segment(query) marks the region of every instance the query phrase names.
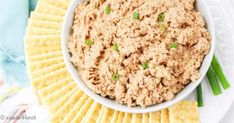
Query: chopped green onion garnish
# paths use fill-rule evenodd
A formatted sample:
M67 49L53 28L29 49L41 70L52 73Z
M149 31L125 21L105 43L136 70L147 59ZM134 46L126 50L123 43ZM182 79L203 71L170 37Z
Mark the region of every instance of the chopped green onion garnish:
M197 97L198 107L202 107L203 105L203 98L202 91L202 87L201 83L200 83L197 88Z
M119 75L116 73L115 72L112 76L112 80L117 81L119 79Z
M112 45L112 49L116 51L119 51L118 46L116 43Z
M89 46L91 46L94 42L92 40L88 39L86 41L85 39L85 44Z
M170 46L170 48L177 48L177 44L173 43L171 43Z
M161 23L158 25L160 26L160 30L161 32L165 32L167 28L167 26L165 24Z
M147 69L149 67L147 62L146 62L142 63L142 65L143 69Z
M160 13L158 16L158 21L164 21L165 15L164 13Z
M110 8L108 5L105 9L106 14L110 14L111 9Z
M226 77L225 76L220 64L215 55L214 54L212 61L212 63L211 64L214 70L220 81L222 86L223 86L224 89L226 89L230 87L230 85Z
M208 70L207 74L206 74L209 81L211 87L214 95L218 95L222 93L222 92L217 80L216 75L211 65Z
M138 12L134 12L133 17L135 19L139 19L139 13Z

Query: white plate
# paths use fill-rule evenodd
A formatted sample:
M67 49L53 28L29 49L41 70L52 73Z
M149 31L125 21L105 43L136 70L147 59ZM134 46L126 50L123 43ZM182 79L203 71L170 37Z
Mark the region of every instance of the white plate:
M227 111L232 103L234 99L234 47L234 39L233 35L234 33L231 27L230 18L229 19L226 12L225 14L224 8L221 7L222 4L217 1L219 0L205 0L205 2L207 2L210 11L212 15L215 26L217 40L216 44L217 44L216 54L223 67L223 69L227 76L231 84L231 89L230 87L228 90L224 90L222 94L218 96L214 96L206 78L203 81L204 106L205 107L199 108L200 118L201 123L225 123L220 121ZM196 91L195 91L186 99L194 100L196 97ZM233 12L227 12L230 14ZM233 21L234 19L234 14L233 16ZM231 123L229 122L224 122L227 123ZM227 7L226 4L225 7Z
M211 13L213 22L215 26L216 40L216 49L215 53L222 65L224 71L231 84L231 88L227 90L223 90L222 94L218 96L214 96L208 82L207 78L203 79L202 86L203 84L204 105L204 107L200 108L199 109L200 119L201 123L219 123L222 118L229 108L232 103L234 99L234 47L234 43L233 32L230 21L227 14L221 6L221 2L220 4L218 0L205 0L208 6L210 13ZM195 91L186 99L194 100L196 97L196 91ZM229 14L233 12L228 12Z

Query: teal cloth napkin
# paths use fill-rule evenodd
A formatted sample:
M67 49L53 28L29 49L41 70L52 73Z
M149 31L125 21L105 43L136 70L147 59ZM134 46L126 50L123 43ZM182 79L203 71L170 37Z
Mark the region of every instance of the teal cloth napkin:
M16 83L22 86L26 86L29 84L26 69L24 55L24 42L23 38L25 33L25 29L27 25L28 18L30 13L30 11L34 9L36 4L36 0L0 0L0 54L0 71L5 82L10 83L8 84Z

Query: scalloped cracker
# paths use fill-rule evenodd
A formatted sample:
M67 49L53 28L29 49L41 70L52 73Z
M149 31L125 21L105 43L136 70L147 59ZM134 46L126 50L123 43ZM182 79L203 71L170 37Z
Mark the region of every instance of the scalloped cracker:
M176 104L171 107L169 107L169 115L170 123L199 123L199 119L197 103L196 101L182 101Z
M161 123L170 123L169 118L169 114L168 109L164 109L162 110L161 111Z

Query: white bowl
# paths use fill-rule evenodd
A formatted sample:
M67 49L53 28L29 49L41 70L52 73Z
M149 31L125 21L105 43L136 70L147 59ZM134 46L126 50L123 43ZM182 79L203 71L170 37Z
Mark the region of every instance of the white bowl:
M138 107L140 106L134 107L128 107L125 105L120 104L111 99L105 98L97 94L87 87L85 83L81 81L78 75L78 73L76 69L70 61L70 55L68 51L66 43L70 33L73 21L73 14L74 10L78 4L79 3L83 1L84 0L73 0L68 9L67 13L66 13L64 22L62 26L62 36L61 34L62 40L61 44L62 46L62 50L64 57L65 63L69 71L75 82L77 82L78 86L90 97L99 103L105 106L119 111L133 113L145 113L157 111L168 107L183 99L191 93L198 85L202 80L206 74L210 65L214 52L215 46L215 37L214 26L209 12L205 2L203 1L205 0L196 0L196 7L197 9L202 15L205 19L207 27L212 36L212 40L210 52L206 55L199 71L200 73L200 77L197 81L193 82L192 82L188 85L171 100L163 103L157 104L144 108Z

